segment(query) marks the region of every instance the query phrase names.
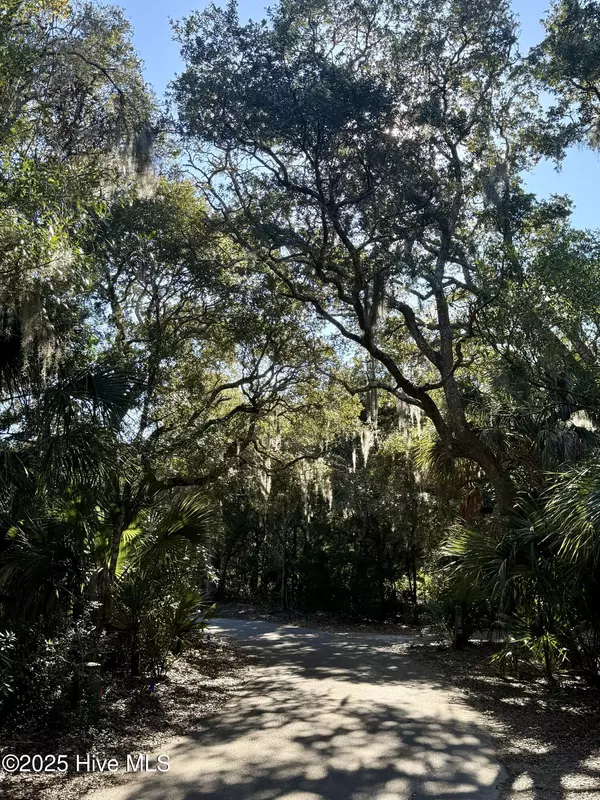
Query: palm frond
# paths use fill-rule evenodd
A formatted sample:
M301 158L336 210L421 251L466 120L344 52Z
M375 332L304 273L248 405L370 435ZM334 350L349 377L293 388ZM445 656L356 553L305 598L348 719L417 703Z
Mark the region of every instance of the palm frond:
M78 424L59 434L46 436L36 442L34 446L40 459L39 466L40 478L59 489L64 486L75 487L95 487L106 486L114 474L124 474L127 468L127 459L126 450L119 443L112 431L92 424Z
M62 427L68 427L74 420L90 418L116 429L125 415L132 407L140 387L133 375L108 367L98 367L80 372L69 379L48 388L44 394L40 407L42 418L47 422L60 422Z
M178 495L168 501L158 497L155 506L143 514L138 521L139 529L128 543L123 543L120 568L121 574L131 571L142 571L152 566L166 568L171 557L180 558L189 546L196 548L205 547L219 530L220 520L219 514L202 493Z
M559 476L551 490L547 508L548 519L553 529L552 538L557 542L560 554L579 564L600 562L600 464L592 463L574 467Z

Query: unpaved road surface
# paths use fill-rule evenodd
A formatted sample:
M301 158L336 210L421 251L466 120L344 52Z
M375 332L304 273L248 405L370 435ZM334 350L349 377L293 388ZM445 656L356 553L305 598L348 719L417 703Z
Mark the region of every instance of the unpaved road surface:
M214 632L238 638L258 655L258 664L240 693L214 718L203 721L184 738L173 739L160 751L170 755L170 772L137 774L122 786L110 786L89 796L90 800L364 800L412 800L417 797L447 800L499 800L503 771L482 718L449 687L440 686L409 653L390 650L391 637L323 632L249 620L215 620L211 626Z

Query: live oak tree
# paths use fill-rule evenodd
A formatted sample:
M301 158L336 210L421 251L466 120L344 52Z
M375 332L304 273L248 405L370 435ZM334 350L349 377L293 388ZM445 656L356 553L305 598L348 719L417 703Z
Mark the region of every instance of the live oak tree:
M558 0L552 4L544 22L546 33L544 40L530 51L529 60L533 72L546 91L550 91L553 101L548 111L547 124L541 132L540 143L550 157L561 158L565 147L584 140L597 150L600 140L600 4L594 0Z
M549 676L561 656L597 672L597 567L589 560L598 532L591 533L598 467L577 467L578 461L597 452L598 374L597 247L595 235L570 229L568 200L556 197L542 202L525 192L519 176L545 154L560 159L571 142L597 143L597 3L565 0L552 6L545 41L525 60L516 51L516 28L507 3L477 2L283 2L261 23L240 24L234 5L190 16L178 29L187 68L172 86L188 170L233 237L276 276L281 294L309 306L324 326L368 353L373 365L366 383L345 385L365 398L375 388L419 409L429 419L438 437L429 451L437 468L458 461L463 484L462 517L472 516L471 496L488 508L477 471L493 486L497 511L514 513L509 520L486 523L475 513L473 525L454 530L446 550L464 592L446 595L451 601L481 602L500 619L509 643L516 638L545 662ZM547 472L572 463L548 508L560 507L572 479L578 493L570 508L587 498L572 534L564 513L557 533L545 507L553 492ZM583 596L569 583L569 555L577 550ZM536 96L547 87L557 94L558 105L545 113Z
M125 193L89 223L84 250L94 275L92 324L100 359L132 376L138 391L120 432L131 469L119 475L106 492L110 500L109 553L102 590L107 595L116 577L124 536L157 497L180 489L209 488L233 469L256 458L276 459L261 433L266 421L276 415L292 418L311 407L310 394L317 387L316 364L327 358L326 350L306 328L302 305L294 311L266 292L264 284L256 274L248 275L247 255L229 241L188 182L160 178Z
M115 446L114 431L132 398L130 380L116 376L114 365L99 364L92 351L92 333L88 318L92 272L83 252L83 233L90 215L101 213L107 199L130 184L143 159L134 164L134 144L149 124L154 103L142 80L139 63L129 41L130 29L118 10L82 5L74 9L67 2L8 0L0 16L0 253L0 391L4 490L2 494L3 536L20 509L29 505L39 512L83 478L96 488L105 473L108 451ZM119 461L112 450L113 465Z
M82 298L89 284L89 273L81 252L80 236L88 215L100 211L105 200L113 195L120 180L123 187L144 163L139 146L151 122L153 102L143 82L138 61L129 41L129 27L117 10L86 5L72 9L67 2L7 0L0 16L0 190L1 314L0 371L5 378L1 391L7 392L11 371L21 370L20 378L42 382L53 374L62 354L75 344L78 317L82 314Z
M513 480L499 453L480 434L466 410L460 381L472 372L479 315L524 267L518 254L520 229L527 211L518 173L535 158L527 146L527 131L538 110L515 47L517 28L506 3L487 0L472 2L284 2L272 9L267 22L240 24L234 5L191 15L178 29L187 66L172 88L189 165L209 203L222 214L232 235L278 278L280 292L309 306L324 323L370 354L379 370L371 384L418 408L430 419L449 458L475 461L494 487L498 508L508 510L514 493Z
M193 15L178 27L187 67L171 87L172 119L159 115L121 13L113 8L51 0L5 0L0 15L0 631L0 703L18 713L21 701L50 715L69 698L80 703L79 677L92 652L109 672L122 656L133 672L161 673L202 623L202 585L216 573L221 595L377 615L420 614L424 597L435 598L446 621L461 601L474 625L496 617L507 639L506 653L537 654L551 674L559 658L595 677L598 673L598 425L600 421L600 243L597 232L574 230L568 197L540 200L525 190L521 175L545 155L560 159L570 143L598 146L597 2L562 0L551 5L543 42L521 58L508 2L487 0L282 0L263 23L240 24L234 5Z

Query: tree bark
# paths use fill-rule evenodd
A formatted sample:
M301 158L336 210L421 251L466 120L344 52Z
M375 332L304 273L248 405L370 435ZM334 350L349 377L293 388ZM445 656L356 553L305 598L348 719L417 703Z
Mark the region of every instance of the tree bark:
M281 589L281 606L282 610L286 610L288 608L287 587L287 545L285 531L283 535L282 560Z

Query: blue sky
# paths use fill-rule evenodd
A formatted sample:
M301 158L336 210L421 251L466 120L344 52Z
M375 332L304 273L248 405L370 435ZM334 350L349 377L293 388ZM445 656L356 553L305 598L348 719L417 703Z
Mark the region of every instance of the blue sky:
M173 41L169 18L177 20L188 15L191 10L204 8L208 3L185 0L172 0L166 3L160 0L115 0L124 10L134 29L134 44L144 62L146 79L152 84L159 95L163 92L169 80L181 69L178 44ZM575 203L574 223L581 227L598 227L598 221L595 205L600 174L600 155L583 148L574 148L569 153L560 172L556 171L551 163L542 163L527 179L528 188L542 196L553 194L568 194ZM541 40L543 32L540 20L544 15L551 0L513 0L513 8L519 16L521 25L521 43L523 51ZM240 15L244 18L261 19L266 4L256 0L239 0Z

